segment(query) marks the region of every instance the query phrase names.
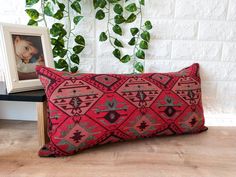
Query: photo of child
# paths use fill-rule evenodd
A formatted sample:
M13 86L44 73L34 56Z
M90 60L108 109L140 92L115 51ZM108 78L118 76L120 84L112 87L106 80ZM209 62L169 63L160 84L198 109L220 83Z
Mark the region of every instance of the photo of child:
M41 37L39 36L19 35L15 34L12 37L15 55L16 57L16 64L19 80L37 79L38 78L35 71L35 66L38 65L45 65L41 39Z

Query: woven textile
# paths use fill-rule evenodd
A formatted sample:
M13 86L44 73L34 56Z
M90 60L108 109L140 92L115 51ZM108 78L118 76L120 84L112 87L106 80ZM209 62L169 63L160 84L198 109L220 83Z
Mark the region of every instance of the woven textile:
M49 68L40 66L36 68L37 72L44 87L47 96L49 109L48 128L48 133L50 140L39 152L39 156L65 156L74 154L80 151L94 146L113 142L164 135L195 133L201 132L207 129L204 125L204 118L201 97L201 89L199 71L199 64L193 64L193 65L178 72L166 73L128 74L87 74L62 72Z

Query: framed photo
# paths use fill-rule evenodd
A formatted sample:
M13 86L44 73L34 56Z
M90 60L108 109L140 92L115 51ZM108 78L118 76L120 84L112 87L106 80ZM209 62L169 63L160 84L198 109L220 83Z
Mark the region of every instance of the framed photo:
M35 27L23 25L7 24L0 23L0 33L1 53L0 58L2 67L4 71L5 75L5 79L8 93L11 93L25 91L40 89L43 88L37 76L35 69L35 65L42 65L50 67L54 67L54 64L50 42L50 38L48 30L46 27Z

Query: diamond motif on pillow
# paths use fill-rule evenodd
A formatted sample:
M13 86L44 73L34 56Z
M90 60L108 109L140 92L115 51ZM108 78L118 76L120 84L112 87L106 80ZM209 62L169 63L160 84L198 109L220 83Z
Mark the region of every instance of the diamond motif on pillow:
M128 140L166 135L171 135L193 133L198 133L207 129L204 125L204 118L201 97L201 87L198 63L193 65L178 72L164 73L132 74L127 75L123 74L87 74L62 72L49 68L40 66L36 67L37 72L46 92L49 109L48 124L48 134L50 141L42 147L38 154L41 156L66 156L74 154L94 146Z
M117 93L118 93L127 100L135 106L140 108L145 107L149 107L156 99L161 92L161 89L155 85L148 81L142 78L138 78L134 77L127 80L117 91Z

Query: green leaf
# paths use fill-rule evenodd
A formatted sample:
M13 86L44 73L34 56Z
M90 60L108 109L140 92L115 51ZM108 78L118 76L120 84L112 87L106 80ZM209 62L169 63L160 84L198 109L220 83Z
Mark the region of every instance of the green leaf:
M78 66L75 66L71 68L71 72L74 73L76 73L78 70Z
M67 50L62 47L58 46L54 46L52 52L53 50L53 56L56 57L58 56L62 58L67 54Z
M116 58L120 59L121 57L121 53L119 49L115 49L113 52L113 54Z
M125 56L120 59L120 60L122 63L126 63L130 61L131 59L132 58L128 55L125 55Z
M120 1L121 0L106 0L110 3L116 3Z
M56 45L57 41L57 39L53 38L51 38L51 45Z
M139 32L139 29L137 28L131 28L130 31L133 37L134 36Z
M83 46L85 46L85 40L83 36L79 35L77 35L75 39L75 42L80 45Z
M28 23L27 24L27 25L32 26L38 26L38 22L32 19L30 19Z
M103 10L102 11L101 9L97 11L95 17L97 18L95 19L101 20L105 18L105 14Z
M44 5L44 10L43 11L45 15L49 16L53 16L54 15L53 10L53 4L51 2L47 2L45 6Z
M81 11L80 0L76 0L71 4L71 8L77 12L77 13L81 14Z
M137 16L133 13L126 19L126 23L131 23L135 21Z
M105 7L107 4L106 0L99 0L99 5L97 5L101 8L105 8Z
M51 28L50 30L50 34L54 37L61 36L59 37L64 37L67 33L63 27L64 27L64 25L60 23L54 23Z
M145 26L147 30L151 30L152 29L152 25L150 21L146 21L145 24Z
M149 42L150 40L150 33L148 31L144 31L141 35L141 38L146 41Z
M64 16L63 11L59 10L52 16L56 19L61 20Z
M93 4L95 9L99 8L97 7L104 8L107 4L106 0L93 0Z
M69 67L65 67L62 71L66 71L69 72Z
M60 51L58 56L61 57L65 57L65 55L66 55L68 50L64 49L60 50Z
M135 37L134 37L127 43L131 46L135 45L136 39L135 41Z
M126 10L130 12L134 12L137 11L137 7L135 3L132 3L128 5L125 7Z
M81 53L84 48L84 46L77 45L73 47L73 52L74 50L75 54L77 54Z
M96 9L99 7L99 0L93 0L93 4L95 10Z
M26 0L26 6L31 6L39 2L39 0Z
M121 42L117 39L115 39L114 44L115 45L118 47L122 47L123 49L123 46Z
M99 37L99 41L106 41L108 38L105 32L102 32Z
M139 0L139 3L144 6L145 4L145 0Z
M66 61L67 60L61 59L59 59L57 63L59 63L57 64L63 68L66 67L68 67L68 65Z
M136 52L136 56L140 59L145 59L145 52L143 50L139 50Z
M59 59L56 63L56 60L54 63L56 68L61 69L67 67L68 67L68 65L65 59Z
M57 4L60 10L63 11L64 11L65 7L66 6L62 3L59 3L57 0Z
M63 38L61 37L60 37L56 39L55 38L51 38L51 44L56 46L59 47L64 48L65 46L65 42Z
M121 15L116 15L114 18L114 22L117 24L121 24L125 22L125 18Z
M148 49L148 43L146 41L142 40L139 45L140 48L143 49Z
M80 63L80 59L78 55L74 54L72 54L70 58L72 62L73 62L79 65Z
M144 71L144 67L142 63L141 62L137 62L134 66L134 67L138 72L143 73Z
M74 24L76 25L82 20L83 16L75 16L73 20Z
M113 31L117 34L122 35L122 30L120 26L119 25L115 25L114 27L113 25Z
M59 66L57 61L56 61L54 61L54 64L55 68L60 69L64 68L65 67L61 67L60 64Z
M123 8L120 4L116 4L113 9L115 13L119 14L119 15L123 13Z
M25 10L27 14L28 14L31 19L36 20L39 18L39 12L35 9L27 9Z

